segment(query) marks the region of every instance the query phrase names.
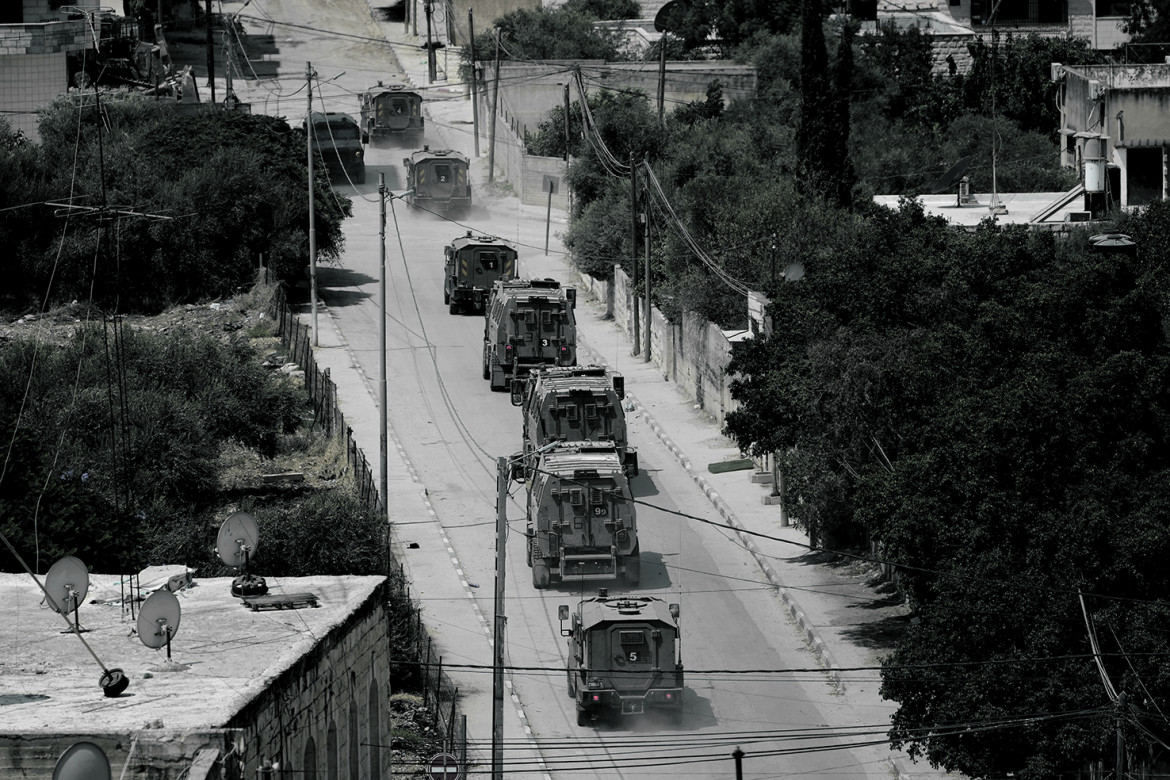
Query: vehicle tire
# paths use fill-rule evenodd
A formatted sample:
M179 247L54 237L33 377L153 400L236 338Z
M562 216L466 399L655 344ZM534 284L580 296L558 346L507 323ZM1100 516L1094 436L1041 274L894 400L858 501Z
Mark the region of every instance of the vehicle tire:
M444 288L443 301L444 305L450 305L450 293Z
M529 568L533 568L534 552L534 547L536 546L537 542L535 538L530 538L529 542L526 546L526 562Z
M456 315L460 313L460 303L453 301L449 302L449 314Z
M576 711L577 714L576 719L577 725L582 727L589 725L591 719L588 712L582 708L578 707Z
M569 697L575 699L577 694L577 690L574 676L571 670L568 675L568 679L567 692Z
M548 587L550 579L550 570L548 565L542 561L534 561L533 570L533 586L540 591Z
M490 389L494 392L501 392L505 390L507 385L506 378L501 371L497 372L493 367L491 374L490 381Z
M482 363L482 375L484 380L490 380L491 376L488 353L487 349L485 346Z
M366 172L363 166L363 169L357 172L354 177L354 184L364 184L366 179Z

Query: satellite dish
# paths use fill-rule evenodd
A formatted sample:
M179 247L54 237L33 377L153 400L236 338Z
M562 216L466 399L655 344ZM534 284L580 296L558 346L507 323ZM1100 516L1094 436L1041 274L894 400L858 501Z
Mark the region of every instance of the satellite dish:
M78 610L88 592L89 578L87 567L80 559L72 556L66 556L55 562L47 573L44 587L47 605L57 613L68 615L71 611L74 616L73 630L61 633L84 633L79 625Z
M941 194L950 191L954 186L960 182L966 173L973 159L973 156L967 156L958 161L933 183L931 189L931 194Z
M675 11L679 10L683 4L682 0L668 0L659 10L656 14L654 20L654 25L655 31L660 33L673 32L670 28L670 18Z
M52 780L110 780L112 776L109 760L101 747L91 742L80 742L74 744L65 750L54 765Z
M167 669L173 669L171 654L171 640L177 633L181 620L181 609L177 597L165 587L151 594L141 606L137 621L137 632L142 643L149 648L157 649L165 646L167 650Z
M259 530L254 518L246 512L236 512L225 520L219 530L216 548L218 555L225 564L241 570L241 575L233 580L231 594L236 597L265 595L268 591L265 579L248 573L247 568L259 545Z

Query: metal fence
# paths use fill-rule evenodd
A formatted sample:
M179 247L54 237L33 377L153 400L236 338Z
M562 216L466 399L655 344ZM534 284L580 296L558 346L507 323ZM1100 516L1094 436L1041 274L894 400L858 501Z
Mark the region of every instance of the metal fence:
M290 350L290 360L304 369L306 386L314 412L314 426L321 424L327 436L331 437L338 432L344 432L348 467L352 470L357 490L361 499L375 516L385 516L381 498L378 493L376 474L354 439L352 430L347 424L337 402L336 386L332 380L328 369L320 370L312 353L311 326L298 320L289 307L284 289L278 286L271 304L273 318L278 322L278 334L282 342Z
M457 758L464 777L469 776L470 764L484 764L479 750L473 747L469 755L466 716L461 713L458 687L444 673L442 656L436 652L431 636L422 621L420 605L411 594L409 581L401 564L392 560L390 576L391 650L390 677L402 687L422 693L424 707L431 713L443 750Z
M387 576L390 582L390 632L391 650L390 677L401 690L421 691L424 704L431 714L445 751L456 756L466 777L469 761L481 763L475 755L469 756L465 717L460 711L458 689L444 673L442 656L435 651L432 640L423 622L420 605L411 594L409 581L392 548L388 552ZM354 438L337 403L336 385L332 380L328 369L320 370L313 356L310 325L299 321L289 307L284 289L278 286L271 304L271 314L278 323L278 335L291 354L289 359L304 370L306 386L315 415L314 425L320 424L328 437L344 431L348 467L352 469L359 494L371 512L383 517L382 501L378 493L375 473Z

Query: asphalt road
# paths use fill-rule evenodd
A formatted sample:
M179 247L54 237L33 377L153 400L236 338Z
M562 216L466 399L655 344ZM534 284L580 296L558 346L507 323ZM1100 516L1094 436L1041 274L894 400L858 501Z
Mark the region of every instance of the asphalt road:
M784 673L817 665L751 555L728 533L673 513L682 512L719 520L707 499L639 418L631 421L631 443L639 448L642 473L633 483L634 494L654 505L637 509L643 564L640 591L682 604L683 658L688 670L685 716L678 723L649 717L578 728L565 685L566 647L558 631L557 607L594 592L560 586L536 592L523 556L523 487L513 482L507 550L507 664L548 671L516 671L509 676L548 773L555 777L736 777L730 752L740 745L754 756L743 768L743 777L889 777L880 752L848 747L828 729L854 725L848 704L819 672ZM467 229L498 235L519 244L522 276L570 277L554 223L551 252L544 255L544 210L521 207L516 199L486 195L484 159L474 165L476 207L459 225L392 201L385 242L389 281L385 314L390 428L414 467L483 615L491 615L494 564L495 458L520 449L521 421L507 394L490 392L480 373L483 317L450 315L442 300L443 246ZM279 80L246 88L255 111L284 115L297 126L306 109L303 73L309 60L319 75L314 108L357 113L357 93L380 78L390 83L401 78L388 45L361 40L383 36L387 28L373 19L364 0L254 0L243 13L270 20L280 51ZM378 376L380 230L377 182L381 172L390 191L403 189L402 149L368 147L366 185L336 184L353 199L354 217L345 223L346 249L339 264L319 267L319 290L347 344L354 365L369 377ZM472 153L468 104L455 92L429 91L427 144ZM454 662L491 665L492 650L475 626L464 626L466 639L447 649ZM577 309L582 344L612 342L613 329L595 308L584 304ZM415 582L429 621L445 621L443 600L427 604L428 582ZM508 777L539 771L529 758L517 757L507 768Z

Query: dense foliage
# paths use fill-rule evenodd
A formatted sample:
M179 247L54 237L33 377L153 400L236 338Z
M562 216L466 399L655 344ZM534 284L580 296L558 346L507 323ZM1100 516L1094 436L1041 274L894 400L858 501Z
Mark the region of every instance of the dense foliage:
M176 104L127 94L85 95L59 98L41 113L41 144L16 142L4 127L0 132L0 210L1 272L5 279L0 306L37 309L74 300L90 300L105 310L157 312L173 304L224 296L251 281L261 253L276 278L296 283L305 275L308 262L308 218L304 137L278 118L221 111L178 112ZM324 172L317 177L316 218L318 255L323 259L336 256L342 247L341 220L350 213L349 200L331 194ZM61 205L68 202L85 209L69 211Z
M774 336L736 346L730 370L738 375L731 392L744 406L727 417L727 431L751 452L779 452L791 504L816 541L833 549L878 540L882 557L903 567L902 580L919 619L884 666L882 694L900 703L891 735L913 752L973 776L1049 777L1111 750L1113 717L1091 658L1077 591L1082 590L1104 637L1112 679L1139 703L1170 695L1170 678L1158 656L1170 651L1164 630L1170 573L1162 562L1170 552L1165 491L1170 473L1170 346L1166 329L1170 208L1163 202L1130 219L1123 229L1138 237L1137 254L1091 252L1083 234L1061 241L1050 234L984 224L976 233L953 231L908 201L899 212L876 211L805 260L805 279L773 289ZM923 731L926 726L973 724L1026 716L1030 721L1013 729ZM1148 702L1127 713L1130 727L1147 714Z
M62 555L76 555L97 572L133 572L151 564L184 563L207 575L227 572L211 550L224 501L221 452L228 446L251 453L252 470L298 436L308 409L301 385L263 366L246 337L227 340L178 325L158 334L94 320L86 324L84 311L77 312L83 320L66 346L52 349L35 340L10 340L0 351L0 432L6 447L0 482L0 529L28 565L41 572ZM372 573L383 571L380 519L372 516L351 493L342 488L272 507L248 505L261 524L266 546L257 570L285 575ZM0 552L0 571L21 571L18 563L7 550Z

